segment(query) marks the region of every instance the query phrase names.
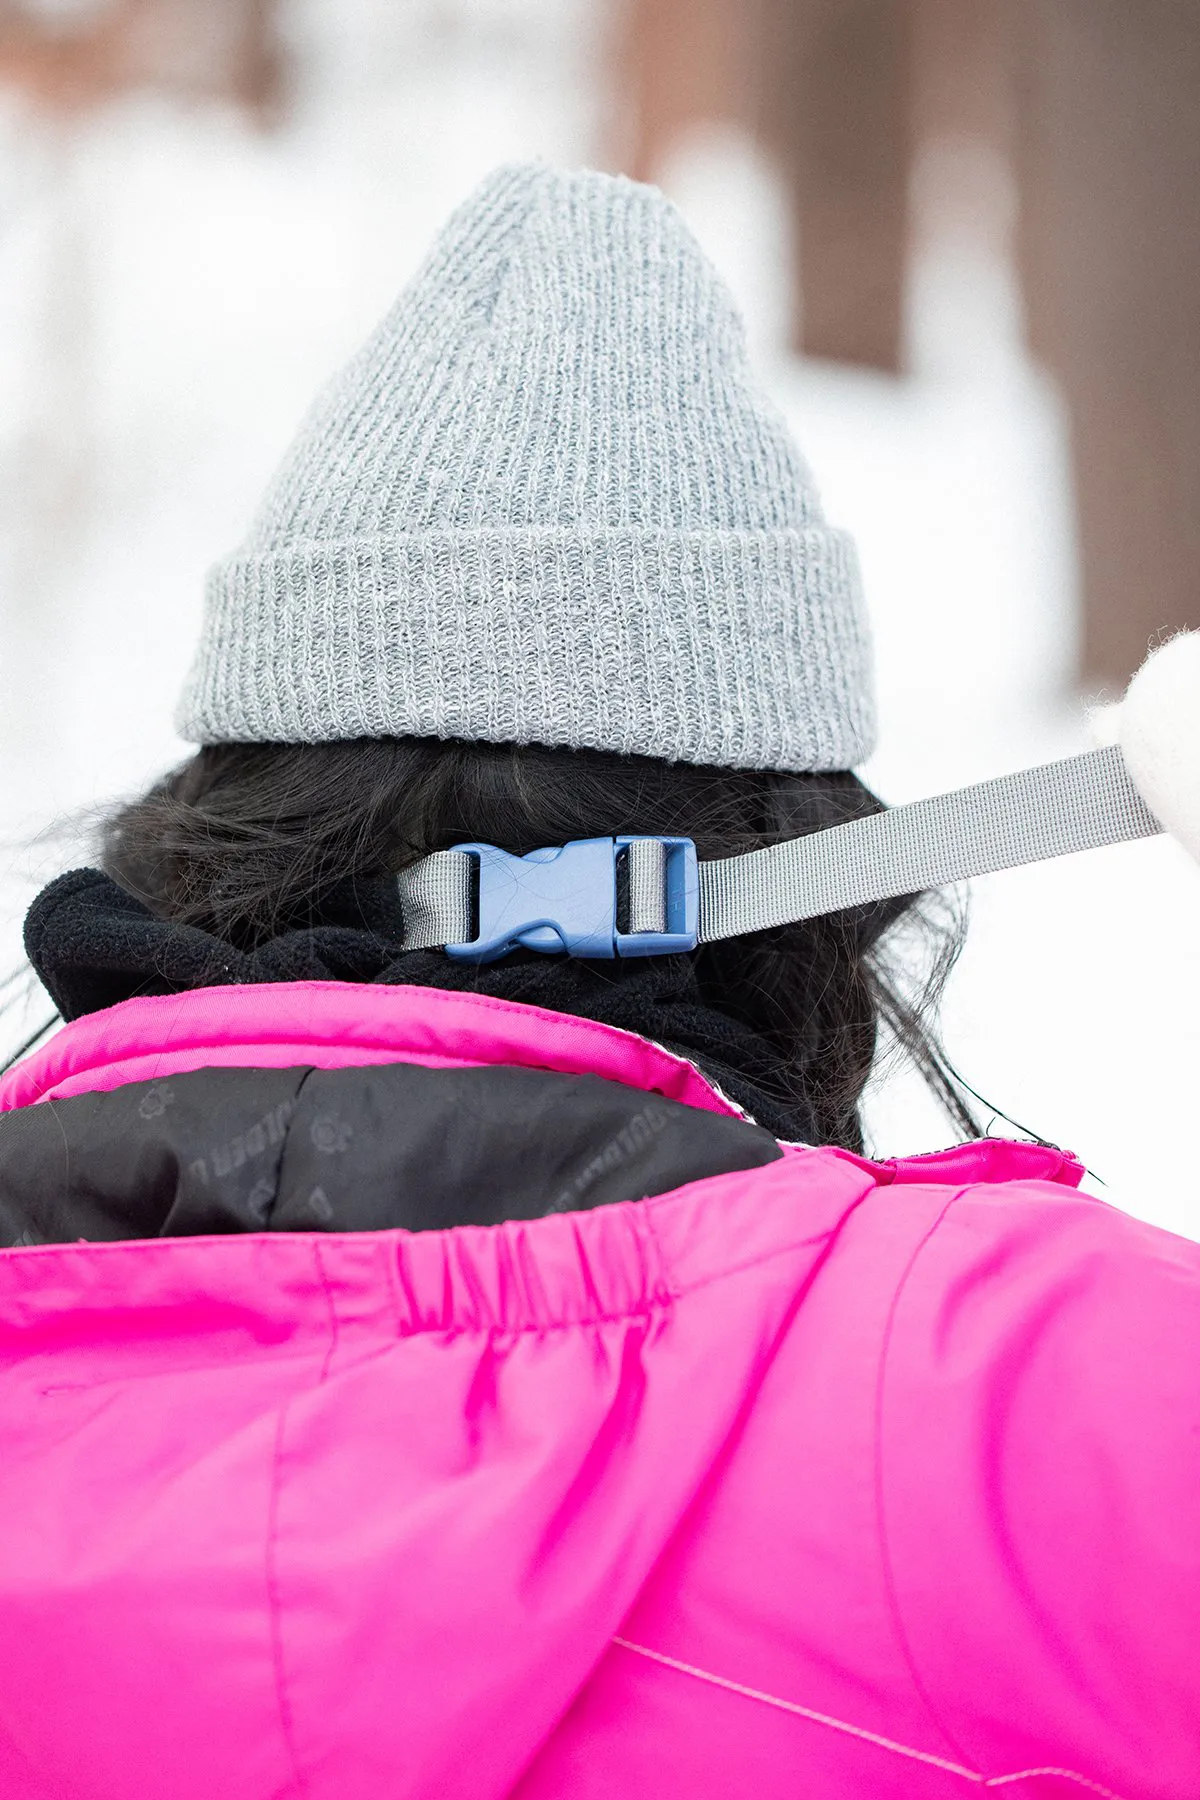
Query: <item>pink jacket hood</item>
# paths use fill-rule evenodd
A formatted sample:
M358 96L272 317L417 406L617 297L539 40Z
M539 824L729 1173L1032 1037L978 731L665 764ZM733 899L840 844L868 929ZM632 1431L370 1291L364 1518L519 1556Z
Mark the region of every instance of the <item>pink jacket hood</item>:
M435 1232L307 1233L53 1245L0 1252L0 1793L8 1800L474 1800L675 1796L943 1798L990 1787L1017 1796L1192 1800L1200 1793L1200 1249L1073 1192L1079 1165L1042 1147L991 1142L892 1165L797 1146L768 1167L712 1178L655 1199L503 1226ZM292 984L138 1000L77 1022L0 1084L0 1111L208 1066L506 1063L596 1073L713 1111L734 1110L687 1063L627 1033L526 1007L421 989Z

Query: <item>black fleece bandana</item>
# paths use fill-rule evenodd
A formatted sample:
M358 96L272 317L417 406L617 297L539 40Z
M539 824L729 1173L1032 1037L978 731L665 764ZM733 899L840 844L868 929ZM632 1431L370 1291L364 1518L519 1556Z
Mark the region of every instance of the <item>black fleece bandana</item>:
M200 928L164 921L98 869L79 869L59 877L36 898L26 919L25 944L29 959L65 1020L92 1013L136 996L170 994L208 986L310 980L416 985L479 993L588 1018L645 1036L696 1063L716 1085L776 1137L812 1142L814 1126L806 1110L777 1095L777 1053L756 1032L703 1002L691 958L680 956L598 964L521 952L484 966L455 962L436 951L403 952L403 918L394 881L345 881L326 898L312 926L287 930L246 952Z

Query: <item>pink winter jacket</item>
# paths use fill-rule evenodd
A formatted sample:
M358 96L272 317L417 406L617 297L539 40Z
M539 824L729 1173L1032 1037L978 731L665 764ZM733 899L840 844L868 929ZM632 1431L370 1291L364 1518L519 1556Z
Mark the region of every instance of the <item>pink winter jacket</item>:
M797 1147L764 1168L706 1179L662 1197L522 1223L438 1232L296 1233L45 1245L0 1253L0 1797L5 1800L640 1800L641 1796L950 1800L987 1788L1017 1797L1194 1800L1200 1795L1200 1248L1074 1192L1079 1166L1052 1150L993 1141L898 1164ZM0 1084L6 1110L214 1066L507 1065L597 1074L710 1111L733 1110L686 1062L628 1033L527 1007L422 989L315 984L217 989L131 1002L76 1022Z

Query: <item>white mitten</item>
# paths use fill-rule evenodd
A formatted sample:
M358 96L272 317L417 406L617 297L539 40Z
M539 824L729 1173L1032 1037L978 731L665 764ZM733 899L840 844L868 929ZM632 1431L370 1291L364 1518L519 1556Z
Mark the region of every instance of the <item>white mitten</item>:
M1131 777L1147 805L1164 826L1196 859L1200 861L1200 631L1179 634L1154 650L1132 679L1124 699L1116 710L1117 737Z

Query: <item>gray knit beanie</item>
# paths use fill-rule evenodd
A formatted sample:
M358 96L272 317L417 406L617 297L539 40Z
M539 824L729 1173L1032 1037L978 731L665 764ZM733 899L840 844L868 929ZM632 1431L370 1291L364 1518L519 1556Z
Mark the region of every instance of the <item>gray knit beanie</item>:
M676 211L656 189L600 174L521 165L496 171L447 223L423 267L368 342L316 401L239 551L211 571L201 645L177 716L180 732L194 742L302 742L407 735L583 747L727 767L809 771L850 768L870 752L873 728L868 643L851 540L826 525L809 475L782 420L750 381L740 320L730 297Z

